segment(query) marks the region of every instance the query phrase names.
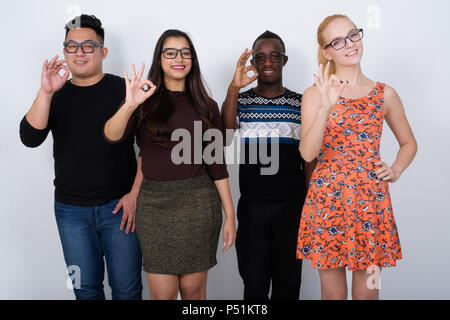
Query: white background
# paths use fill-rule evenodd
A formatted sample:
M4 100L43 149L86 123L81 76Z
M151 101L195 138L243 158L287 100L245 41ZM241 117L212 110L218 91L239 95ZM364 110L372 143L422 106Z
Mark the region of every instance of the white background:
M215 100L221 105L240 53L252 44L255 38L268 29L280 35L286 44L289 61L284 71L284 85L301 93L311 84L316 68L316 29L324 17L336 13L344 13L365 29L363 70L371 79L387 83L396 89L403 101L410 122L419 144L419 152L413 164L390 189L404 257L395 268L382 270L381 299L450 299L450 240L449 179L450 135L448 130L450 117L448 98L449 86L449 19L450 3L446 0L412 1L362 0L280 1L205 1L137 1L34 0L1 1L2 18L0 24L2 30L0 92L1 109L0 144L0 299L73 299L73 292L66 288L67 275L53 211L53 164L51 135L39 149L26 149L19 140L19 122L30 107L40 85L40 71L44 60L62 52L65 24L71 13L67 9L71 4L80 7L83 13L94 14L101 19L106 30L106 45L111 51L104 65L105 72L121 75L133 63L150 62L157 39L167 28L176 28L189 32L197 49L203 74ZM237 268L234 246L227 254L218 253L218 265L210 271L207 293L209 299L242 299L243 286ZM320 287L317 273L306 260L303 267L301 299L320 299ZM398 146L389 128L385 126L381 150L382 159L390 164L395 158ZM235 205L239 196L237 169L234 165L229 167ZM380 19L373 25L374 12L367 9L373 5L380 10ZM143 273L145 299L149 297L145 274Z

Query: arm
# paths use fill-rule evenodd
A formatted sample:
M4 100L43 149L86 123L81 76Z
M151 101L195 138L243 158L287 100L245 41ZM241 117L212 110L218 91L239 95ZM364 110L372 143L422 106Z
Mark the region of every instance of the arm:
M43 130L47 128L49 118L50 108L51 102L53 97L53 93L46 92L40 88L38 92L37 96L33 103L31 107L25 116L28 123L34 128L38 130Z
M300 153L305 162L312 162L317 156L321 148L325 130L326 122L328 119L329 113L326 109L321 107L321 102L320 93L317 88L313 86L307 89L304 94L301 107L302 121L302 126L300 144Z
M222 108L222 125L224 129L231 129L236 130L238 126L236 122L237 108L237 101L239 93L240 88L230 85L227 92L227 95Z
M224 249L221 251L224 253L234 244L236 237L236 233L235 216L233 204L229 184L229 178L223 179L214 181L214 182L219 193L220 197L225 213L225 221L223 227L223 241Z
M38 92L37 96L22 122L21 123L20 134L22 142L29 147L37 147L45 140L48 134L49 130L48 126L51 102L54 94L63 87L69 76L70 72L68 68L64 65L65 61L63 60L57 60L58 56L56 56L49 62L45 60L42 71L41 78L41 86ZM66 70L63 76L58 75L60 70Z
M302 124L300 148L301 155L305 161L310 162L316 158L320 150L323 141L326 123L333 108L336 104L339 97L347 84L341 81L334 75L328 76L330 66L328 62L324 71L322 65L319 66L319 75L315 75L315 86L308 88L303 95L302 106Z
M237 65L234 77L228 89L227 94L222 110L222 125L224 130L229 129L237 129L236 117L237 111L237 101L240 89L246 87L255 80L259 76L255 68L251 65L246 68L246 63L250 57L253 51L246 49L239 59ZM251 78L246 74L251 70L255 73Z
M112 118L107 121L104 128L104 132L105 136L109 142L118 142L123 138L128 122L133 114L137 107L130 106L125 103L119 109Z
M314 161L308 162L304 161L305 182L306 184L306 191L308 191L311 178L313 172L317 163L317 159L312 160Z
M222 252L226 252L233 244L236 237L235 214L230 191L227 167L224 160L223 152L216 153L217 150L213 150L211 154L213 162L208 164L206 161L208 157L204 158L206 169L214 182L218 191L225 214L225 221L223 227L223 242L224 248ZM220 113L216 103L212 111L213 111L213 122L215 127L223 132L222 127ZM219 146L223 151L223 144Z
M126 127L131 116L136 109L141 104L155 92L156 88L150 80L141 80L146 66L143 63L137 76L136 73L135 66L132 64L132 77L130 81L127 72L125 72L126 96L125 102L116 113L113 117L108 120L105 125L104 130L105 137L112 142L118 141L123 137ZM147 84L150 88L147 92L142 88Z
M375 164L382 167L375 172L382 181L394 182L397 181L406 168L408 167L415 157L417 150L417 143L406 116L404 108L400 98L394 89L386 85L385 90L385 119L395 136L400 146L396 159L391 167L381 161Z
M113 212L113 214L117 214L122 207L123 209L123 215L120 227L120 230L124 230L123 229L127 223L126 233L133 232L135 231L135 218L137 198L138 198L141 185L143 180L142 165L142 159L143 158L139 157L137 171L133 186L131 191L120 199Z

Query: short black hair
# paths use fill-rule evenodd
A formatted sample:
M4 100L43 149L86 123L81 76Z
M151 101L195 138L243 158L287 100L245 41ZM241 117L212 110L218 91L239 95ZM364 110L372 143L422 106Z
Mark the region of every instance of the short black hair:
M82 28L88 28L94 30L96 34L101 40L102 44L104 42L105 36L105 32L102 26L102 22L96 17L93 15L89 15L83 14L80 16L78 16L68 22L65 27L66 33L66 37L71 29Z
M286 50L285 45L281 37L274 33L268 30L267 30L259 36L257 38L254 42L252 48L254 49L255 46L257 41L264 39L276 39L280 41L282 45L283 52L285 53Z

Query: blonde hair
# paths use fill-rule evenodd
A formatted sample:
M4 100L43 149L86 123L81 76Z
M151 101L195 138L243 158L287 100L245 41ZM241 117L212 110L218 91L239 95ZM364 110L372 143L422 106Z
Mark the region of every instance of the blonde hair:
M319 45L318 52L318 61L325 67L327 63L328 60L326 59L322 53L323 48L329 43L325 43L326 40L325 40L323 35L324 31L328 26L330 23L338 19L346 19L352 23L355 28L357 28L353 21L350 19L345 15L340 14L336 14L327 17L322 21L318 28L317 33L317 40ZM329 75L335 74L336 72L336 66L335 62L331 59L330 64Z

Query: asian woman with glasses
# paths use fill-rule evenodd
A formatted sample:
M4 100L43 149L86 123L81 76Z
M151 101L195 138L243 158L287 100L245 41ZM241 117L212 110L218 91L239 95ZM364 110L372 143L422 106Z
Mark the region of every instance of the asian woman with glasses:
M182 299L205 299L207 274L209 269L216 265L216 253L222 221L222 204L225 212L225 221L223 227L223 252L227 251L234 243L236 232L234 212L228 180L228 173L224 161L206 164L200 153L200 162L196 161L198 150L194 148L195 122L200 123L201 135L209 128L221 129L220 113L216 103L208 94L202 81L198 58L192 42L186 33L176 30L168 30L161 36L156 45L152 64L147 80L141 80L144 70L143 64L137 76L133 65L131 80L125 72L127 91L126 101L116 114L105 124L105 136L111 141L120 141L135 132L140 150L138 165L142 171L142 183L137 204L136 221L136 231L141 245L144 261L144 269L147 273L151 299L177 299L179 292ZM188 144L191 150L182 150L190 155L188 161L178 164L173 158L173 151L178 142L172 141L171 136L175 129L186 129L192 138Z

